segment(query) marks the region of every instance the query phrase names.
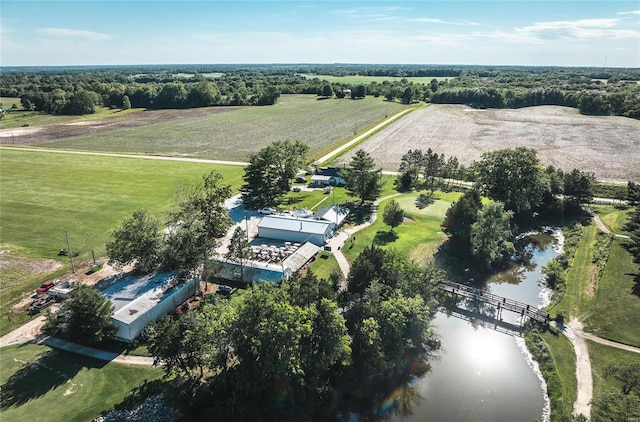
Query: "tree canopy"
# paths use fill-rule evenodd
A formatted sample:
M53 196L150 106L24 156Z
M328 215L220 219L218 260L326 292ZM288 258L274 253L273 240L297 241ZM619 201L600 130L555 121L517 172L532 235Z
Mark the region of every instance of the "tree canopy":
M69 294L69 296L64 302L62 306L63 315L67 318L63 324L63 332L68 338L83 343L90 344L98 342L109 337L115 333L115 327L111 321L111 317L113 310L113 306L109 300L94 288L87 285L81 284Z
M404 211L396 201L392 200L384 207L383 220L386 224L390 226L392 231L403 222L404 218Z
M308 145L299 141L294 142L286 141L277 141L251 155L248 165L245 169L245 173L243 177L244 183L241 189L243 202L247 208L257 208L276 205L280 197L289 192L291 179L295 177L299 169L306 164L306 155L309 149Z
M503 204L499 202L493 202L484 206L478 213L476 221L471 226L471 251L473 256L483 265L487 267L507 261L516 252L512 242L511 219L513 215L512 211L505 210Z
M477 163L476 168L478 176L478 186L484 194L497 201L503 202L505 209L513 211L517 215L531 211L541 204L546 193L550 190L549 181L539 163L536 151L530 148L518 147L514 149L505 149L484 153L481 160Z
M114 266L121 267L135 262L134 270L141 273L149 273L156 269L161 260L163 244L163 240L159 221L144 210L136 210L131 217L125 219L112 231L111 236L112 240L106 244L107 255Z
M346 189L353 195L361 199L361 204L367 201L373 201L379 197L383 186L381 169L377 169L373 159L366 151L359 149L352 158L349 167L343 170L341 174L346 183Z

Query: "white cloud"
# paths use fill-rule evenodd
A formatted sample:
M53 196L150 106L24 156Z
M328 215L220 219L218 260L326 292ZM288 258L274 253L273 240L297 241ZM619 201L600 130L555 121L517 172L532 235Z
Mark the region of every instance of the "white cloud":
M572 21L539 22L532 25L519 28L514 28L517 34L545 39L558 38L573 38L582 39L605 38L612 38L616 39L638 37L640 36L640 32L627 29L615 29L618 25L619 19L604 18L602 19L587 19Z
M407 22L428 23L439 24L444 25L467 26L482 26L478 23L465 21L463 22L447 21L439 19L433 18L416 18L412 19L408 19Z
M83 30L78 30L66 28L40 28L36 30L40 34L52 37L61 38L67 38L83 39L89 41L102 41L107 40L113 37L110 35L91 31Z
M627 15L631 14L640 15L640 10L633 10L635 11L619 12L618 15Z

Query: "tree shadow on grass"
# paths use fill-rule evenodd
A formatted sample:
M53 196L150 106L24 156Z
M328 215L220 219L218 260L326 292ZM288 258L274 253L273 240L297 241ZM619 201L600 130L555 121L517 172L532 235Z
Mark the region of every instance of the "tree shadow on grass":
M373 244L376 245L385 245L389 243L393 242L398 239L398 236L396 232L390 231L378 231L375 236L373 240Z
M640 298L640 273L637 274L628 274L626 275L634 276L634 283L635 283L630 292Z
M101 368L106 362L56 350L51 350L32 362L26 362L25 366L16 372L1 386L0 399L0 409L5 410L12 407L18 407L34 399L41 397L71 380L84 368Z
M371 217L372 212L372 208L371 204L360 205L353 203L348 203L344 205L351 210L347 218L347 222L353 224L358 225L367 222Z
M298 196L291 196L284 198L281 203L281 205L288 206L294 205L299 203L302 202L302 197Z

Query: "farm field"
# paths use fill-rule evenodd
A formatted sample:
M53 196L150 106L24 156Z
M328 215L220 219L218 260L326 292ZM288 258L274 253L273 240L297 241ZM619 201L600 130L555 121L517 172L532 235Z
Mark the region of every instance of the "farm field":
M569 171L574 168L594 173L598 180L622 182L640 181L640 121L621 117L583 116L575 109L556 106L543 106L518 109L497 109L479 110L460 105L433 105L417 110L381 130L359 145L374 157L377 164L386 170L398 170L402 155L411 149L423 149L432 148L435 152L457 157L461 164L467 165L481 158L483 152L506 148L524 146L536 149L543 165L552 165ZM336 164L349 163L355 149L334 160Z
M369 97L363 100L339 99L320 100L315 95L283 95L275 106L263 107L215 107L186 110L156 110L133 113L110 119L85 121L51 126L31 127L0 131L0 142L5 144L34 145L52 148L62 148L100 151L154 154L247 161L250 154L276 140L306 141L311 147L310 157L319 156L385 118L408 107L402 104L386 102L381 98Z

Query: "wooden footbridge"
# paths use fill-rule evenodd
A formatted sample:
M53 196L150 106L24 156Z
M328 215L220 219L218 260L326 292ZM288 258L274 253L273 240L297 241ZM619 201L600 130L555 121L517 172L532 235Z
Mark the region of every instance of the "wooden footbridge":
M545 311L537 308L537 307L500 296L472 287L452 282L442 282L437 286L440 290L454 294L462 297L489 304L496 307L497 311L497 318L500 318L502 310L507 310L522 315L522 323L527 318L543 323L547 323L550 319L549 314Z

